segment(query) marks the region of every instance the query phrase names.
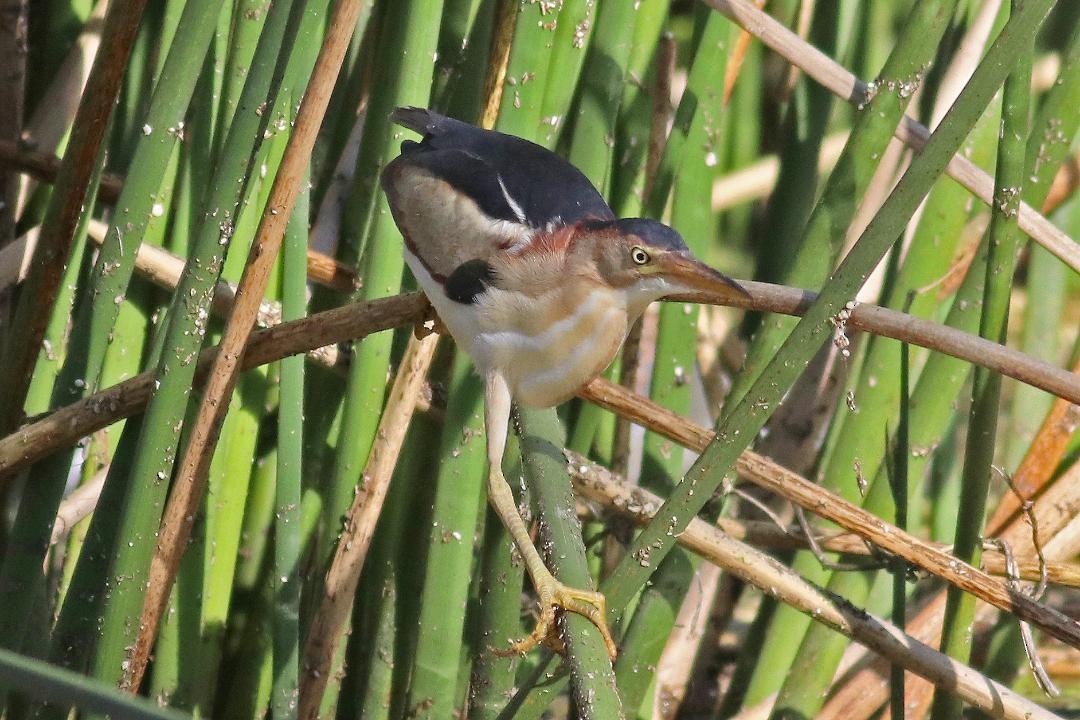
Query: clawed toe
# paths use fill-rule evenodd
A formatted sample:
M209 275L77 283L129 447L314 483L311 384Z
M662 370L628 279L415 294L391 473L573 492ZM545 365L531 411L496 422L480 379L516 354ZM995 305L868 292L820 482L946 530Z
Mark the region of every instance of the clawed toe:
M545 644L561 654L565 652L565 645L557 633L556 620L560 612L572 612L583 616L595 625L602 635L609 657L613 660L617 653L616 645L606 622L606 601L602 593L572 588L559 582L552 577L550 582L537 590L540 596L541 612L533 631L525 638L512 642L508 650L496 650L499 655L524 654L541 644Z

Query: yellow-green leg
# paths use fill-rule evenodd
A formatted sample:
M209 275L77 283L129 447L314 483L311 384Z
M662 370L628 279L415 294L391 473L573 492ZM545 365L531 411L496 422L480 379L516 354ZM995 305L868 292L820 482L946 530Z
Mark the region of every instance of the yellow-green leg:
M561 609L579 614L590 620L601 632L610 656L615 657L616 647L606 623L606 605L604 596L597 592L572 588L558 581L547 568L532 542L525 524L518 512L511 489L503 476L501 468L508 428L511 405L510 391L504 379L496 373L489 373L485 381L485 421L489 467L487 486L489 499L511 536L525 563L540 602L540 615L536 626L526 638L511 642L511 652L524 653L541 643L553 633L557 610Z

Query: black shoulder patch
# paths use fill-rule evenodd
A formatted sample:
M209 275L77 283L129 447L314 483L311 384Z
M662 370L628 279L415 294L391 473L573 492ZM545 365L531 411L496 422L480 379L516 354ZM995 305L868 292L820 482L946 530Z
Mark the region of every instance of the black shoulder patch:
M446 295L453 301L464 304L472 304L476 302L476 297L486 291L487 287L494 284L495 278L495 271L492 265L484 260L476 259L461 264L447 277L444 287Z

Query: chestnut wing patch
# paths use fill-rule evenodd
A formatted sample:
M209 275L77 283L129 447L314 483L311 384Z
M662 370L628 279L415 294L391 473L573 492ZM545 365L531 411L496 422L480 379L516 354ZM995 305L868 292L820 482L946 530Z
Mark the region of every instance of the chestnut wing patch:
M484 260L476 259L461 264L447 277L444 287L447 297L456 302L463 304L474 304L477 297L489 287L495 285L496 274L492 265Z

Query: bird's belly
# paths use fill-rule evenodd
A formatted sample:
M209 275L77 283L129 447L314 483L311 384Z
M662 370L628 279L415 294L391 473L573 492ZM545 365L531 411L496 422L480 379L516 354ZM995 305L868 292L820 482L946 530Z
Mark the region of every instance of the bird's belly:
M458 303L447 297L441 284L434 280L419 260L406 247L405 259L446 327L458 345L469 354L481 373L496 371L505 378L515 401L535 407L549 407L570 398L586 383L605 369L614 357L627 332L627 312L623 296L598 287L573 302L557 292L536 299L492 287L471 304Z
M489 313L481 313L481 335L477 338L474 358L501 373L507 381L515 401L532 406L545 407L557 404L574 395L583 385L602 371L613 359L626 333L626 308L606 291L598 290L588 296L569 313L558 312L559 303L547 304L541 300L525 307L520 307L513 323L491 321ZM492 304L498 302L498 297L492 297Z

